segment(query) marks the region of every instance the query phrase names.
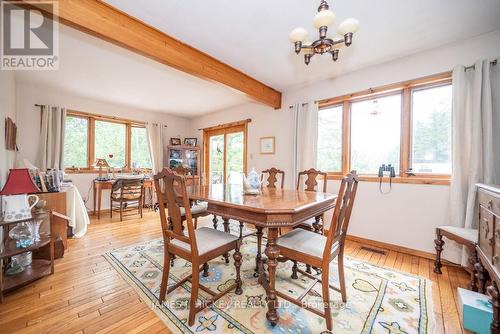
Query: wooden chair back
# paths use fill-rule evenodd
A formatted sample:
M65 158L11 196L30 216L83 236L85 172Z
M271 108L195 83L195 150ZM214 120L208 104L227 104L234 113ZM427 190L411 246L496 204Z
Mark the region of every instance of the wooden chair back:
M322 171L312 168L298 173L297 184L296 189L300 191L301 180L302 176L306 177L304 185L304 191L318 191L318 178L322 178L323 183L322 192L326 192L327 188L327 173Z
M143 184L143 179L117 179L112 186L111 193L111 197L115 200L121 200L125 201L130 200L138 200L142 198L144 185Z
M261 176L261 181L264 181L264 178L266 174L268 175L266 180L267 182L267 188L276 188L276 183L278 182L278 178L280 178L281 179L280 184L280 188L282 189L284 188L284 184L285 172L274 167L270 168L262 171Z
M198 254L198 250L194 230L195 232L190 206L190 202L187 193L185 175L180 175L174 171L165 167L162 171L154 176L155 187L157 191L158 198L165 198L159 201L160 214L165 246L166 248L173 238L190 245L192 256L197 258ZM183 234L183 220L185 220L187 225L188 235ZM158 190L160 181L163 181L164 187L164 193ZM164 210L168 208L168 220ZM183 207L184 214L182 216L181 207Z
M186 176L191 174L191 170L187 168L182 166L179 166L171 169L177 173L177 174Z
M330 257L332 246L338 242L340 251L343 252L344 245L351 214L356 194L359 181L359 178L355 171L352 171L344 177L341 182L335 207L327 237L327 241L323 255L323 259L330 261Z
M176 172L177 174L182 175L186 177L186 180L191 180L191 184L194 185L196 184L196 179L191 169L181 166L179 166L172 169L172 170ZM189 183L186 185L190 185Z

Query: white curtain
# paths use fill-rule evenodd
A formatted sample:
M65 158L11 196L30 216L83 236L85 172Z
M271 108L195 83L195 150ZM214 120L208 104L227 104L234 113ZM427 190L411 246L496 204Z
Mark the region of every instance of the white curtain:
M39 152L39 166L41 170L54 169L64 170L64 162L63 157L66 114L66 109L61 107L45 105L41 107L41 126Z
M295 179L299 172L311 168L316 168L317 158L317 144L318 122L318 103L314 101L308 101L310 102L298 104L293 107L294 113L294 167L293 174Z
M163 125L154 123L148 123L146 127L148 136L148 140L149 148L153 165L153 173L155 174L162 170L163 166Z
M450 225L477 229L476 190L475 184L479 182L483 183L496 184L500 183L500 83L499 66L491 64L489 60L476 61L472 69L461 66L455 67L453 71L453 102L452 145L453 168L450 192ZM462 253L462 264L466 256Z

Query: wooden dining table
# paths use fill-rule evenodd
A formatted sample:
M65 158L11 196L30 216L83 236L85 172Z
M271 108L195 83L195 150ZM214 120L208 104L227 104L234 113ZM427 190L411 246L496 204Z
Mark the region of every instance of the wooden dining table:
M273 326L279 322L279 315L277 311L276 278L276 268L278 263L279 249L276 243L280 228L293 227L311 218L319 217L334 207L337 196L329 193L271 188L263 188L259 195L245 195L241 185L235 184L212 184L210 185L195 185L187 188L187 192L190 199L208 202L208 212L223 218L225 226L228 226L230 219L245 223L254 225L258 231L267 228L267 244L265 252L267 260L262 259L259 251L257 255L257 273L259 277L259 282L266 290L268 310L265 316ZM264 268L264 262L267 262L267 273Z

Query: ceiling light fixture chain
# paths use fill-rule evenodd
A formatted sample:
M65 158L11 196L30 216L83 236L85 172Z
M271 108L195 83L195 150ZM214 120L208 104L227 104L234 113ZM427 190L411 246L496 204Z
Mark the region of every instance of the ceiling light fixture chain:
M326 0L321 0L320 4L318 8L318 12L314 18L313 22L313 26L319 30L319 39L312 42L306 42L308 33L307 30L301 27L295 29L290 33L289 38L292 43L294 43L296 53L298 54L302 51L305 51L304 58L305 64L308 65L312 57L316 54L321 54L329 53L332 57L333 62L338 60L340 46L345 46L349 47L352 43L353 35L359 28L359 21L353 18L349 18L343 21L338 28L337 33L344 38L335 39L327 37L328 27L334 23L336 18L335 14L329 10L329 6Z

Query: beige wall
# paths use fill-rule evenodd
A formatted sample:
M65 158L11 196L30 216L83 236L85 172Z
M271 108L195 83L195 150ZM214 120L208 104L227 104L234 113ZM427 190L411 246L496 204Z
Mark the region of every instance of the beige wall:
M32 163L37 164L38 146L38 140L40 125L40 108L35 106L35 104L45 104L62 106L71 109L80 111L125 118L140 121L161 123L167 125L165 138L165 146L168 142L168 138L172 136L183 136L190 131L189 120L181 117L172 116L164 113L155 113L108 103L101 102L90 99L69 95L63 92L57 91L47 87L35 86L22 83L17 83L16 88L18 98L17 101L17 112L19 132L19 146L18 161L24 158L29 159ZM96 176L95 174L70 174L69 177L78 188L84 200L87 200L87 208L92 209L93 198L91 189L92 181ZM103 194L102 209L109 208L109 192L105 191Z

